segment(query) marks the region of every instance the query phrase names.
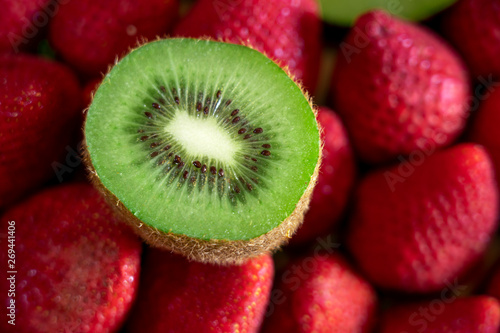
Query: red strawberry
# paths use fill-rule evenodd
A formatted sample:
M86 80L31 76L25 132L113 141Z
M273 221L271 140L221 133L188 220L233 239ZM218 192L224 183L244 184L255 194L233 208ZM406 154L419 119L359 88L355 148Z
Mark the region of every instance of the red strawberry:
M363 160L372 163L392 161L399 155L408 155L415 150L426 146L441 147L450 144L460 133L465 123L469 88L468 75L460 59L444 41L423 27L412 23L402 21L381 11L374 11L360 17L344 42L340 44L341 50L334 72L332 91L336 109L341 116L352 139L353 146Z
M0 77L2 81L0 88L0 185L0 208L24 195L27 191L40 185L51 177L55 176L52 163L60 160L64 161L65 147L70 144L71 133L79 130L78 117L80 106L81 92L76 77L68 68L57 63L32 56L22 55L5 55L0 57Z
M343 125L338 116L328 108L322 107L319 111L317 118L320 126L323 130L322 135L323 145L323 157L317 186L315 187L309 210L306 214L303 225L292 239L291 243L299 243L311 240L328 232L338 221L343 212L353 186L356 174L356 167L353 155L347 134Z
M88 77L95 77L106 71L108 66L113 63L116 57L121 55L143 38L150 39L166 34L176 18L178 10L178 0L151 0L146 2L138 0L110 0L104 1L81 0L77 1L70 1L62 6L50 25L49 39L54 49L62 55L63 59Z
M490 95L486 96L479 109L478 110L477 118L474 120L470 135L471 140L484 146L492 158L496 171L497 183L500 184L500 134L498 130L498 124L500 124L500 89L493 89Z
M344 259L337 255L324 256L319 254L315 256L306 257L292 261L285 270L281 280L273 292L277 296L275 303L271 303L268 311L271 315L265 323L263 331L267 333L281 332L294 333L319 332L329 333L370 332L374 319L377 302L377 297L372 287L347 264Z
M477 296L454 299L447 295L445 299L437 299L426 302L405 305L396 307L387 311L382 318L380 333L419 333L423 332L430 333L497 333L500 328L500 305L498 301L490 297L484 296Z
M349 247L360 265L369 278L379 286L409 292L430 292L440 290L446 284L467 271L483 254L496 228L497 222L497 205L498 195L491 161L482 147L470 144L462 144L421 159L417 165L409 162L369 174L361 183L356 194L356 200L348 237Z
M239 0L235 1L227 0L199 0L188 14L173 31L177 35L187 37L199 37L206 36L239 44L249 44L284 66L288 66L291 73L304 84L309 91L313 92L317 84L320 59L321 41L321 22L317 0L278 0L274 1L262 0Z
M133 311L129 327L130 332L166 333L215 332L257 332L262 321L269 296L273 275L273 263L270 255L263 255L249 261L241 266L232 266L224 267L194 262L188 262L185 258L155 249L151 249L145 259L137 303Z
M498 59L500 52L500 3L496 0L460 0L445 13L443 21L443 29L445 34L456 47L461 52L474 75L479 75L488 76L492 74L499 79L500 75L500 63Z
M48 0L0 0L0 23L0 51L12 51L17 52L23 49L38 35L39 31L47 25L51 15L55 11L55 6ZM51 6L47 6L50 2Z
M132 304L138 284L140 264L141 243L131 230L115 216L96 190L87 184L71 184L45 190L5 212L0 222L2 232L13 238L3 242L4 251L0 251L0 260L7 265L7 245L14 250L14 261L8 263L14 265L8 269L18 273L8 273L8 277L14 276L14 280L1 279L0 283L3 293L2 319L0 323L0 331L22 333L45 332L112 332L119 328ZM12 313L8 308L11 299L15 301L15 327L6 322L13 319L5 315ZM15 284L15 296L8 296L7 291L12 289L11 281Z

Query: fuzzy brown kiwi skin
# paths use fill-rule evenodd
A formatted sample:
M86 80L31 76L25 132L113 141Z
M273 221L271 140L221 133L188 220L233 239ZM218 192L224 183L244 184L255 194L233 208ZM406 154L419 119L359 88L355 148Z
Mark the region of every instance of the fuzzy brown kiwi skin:
M223 240L215 239L205 240L174 233L161 231L141 221L110 191L103 185L92 163L85 136L82 150L83 160L87 170L89 179L94 186L100 191L108 203L136 233L140 237L149 245L174 252L195 261L221 265L241 265L251 258L256 257L264 253L272 253L288 242L301 225L308 209L314 188L317 182L322 156L322 150L323 144L320 138L319 147L319 157L314 172L306 189L292 213L278 226L266 233L250 240ZM317 109L313 104L310 96L290 72L287 67L281 67L298 86L308 101L316 117ZM317 123L320 134L323 130ZM86 118L83 130L85 135Z

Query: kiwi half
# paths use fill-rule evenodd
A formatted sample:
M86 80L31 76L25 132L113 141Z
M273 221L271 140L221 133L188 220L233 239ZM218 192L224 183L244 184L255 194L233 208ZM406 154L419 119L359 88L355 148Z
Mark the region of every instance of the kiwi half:
M213 41L178 38L154 41L135 49L115 65L103 79L87 112L85 131L86 146L85 159L93 181L146 242L154 246L166 248L198 261L224 264L241 263L246 259L274 249L286 242L302 222L317 177L320 155L320 139L314 111L308 98L286 72L264 55L249 47Z
M359 16L368 11L376 9L383 9L394 15L413 21L419 21L428 18L450 6L458 0L354 0L350 1L340 0L320 0L320 4L322 9L322 16L324 20L332 24L343 26L351 26Z

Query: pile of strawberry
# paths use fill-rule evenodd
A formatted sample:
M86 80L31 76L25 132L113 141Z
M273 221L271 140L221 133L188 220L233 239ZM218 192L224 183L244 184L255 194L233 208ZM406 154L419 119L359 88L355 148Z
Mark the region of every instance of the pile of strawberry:
M463 0L427 22L409 23L381 10L363 14L349 31L322 24L316 0L200 0L178 4L178 0L20 0L5 0L0 13L0 266L1 332L383 332L498 332L500 328L500 255L497 238L500 167L500 5L497 0ZM250 44L288 69L321 107L317 118L323 129L324 150L320 178L303 226L282 251L253 259L241 266L221 267L189 262L183 258L145 246L116 216L86 180L79 153L83 112L107 67L139 41L165 35L195 37L206 36L235 43Z

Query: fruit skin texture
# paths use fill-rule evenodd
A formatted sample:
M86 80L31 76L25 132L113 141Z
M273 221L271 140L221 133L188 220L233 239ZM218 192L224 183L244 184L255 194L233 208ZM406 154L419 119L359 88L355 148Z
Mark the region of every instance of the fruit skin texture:
M497 88L491 91L491 95L485 97L477 112L477 116L474 120L470 131L469 139L473 142L483 145L490 155L492 159L495 168L495 172L497 180L497 184L500 184L500 134L498 130L498 125L500 122L500 89Z
M183 257L156 249L150 249L146 255L141 282L138 299L132 313L128 327L129 332L167 333L198 332L258 332L269 297L274 271L272 258L266 254L250 260L241 266L218 266L188 261Z
M86 77L97 77L106 72L108 66L114 62L116 57L122 56L130 47L134 47L142 38L151 39L165 35L169 30L176 19L179 5L178 0L151 0L146 3L139 0L110 0L104 1L83 0L79 1L71 1L61 7L59 11L50 24L49 40L53 48L60 53L63 59Z
M33 38L32 34L38 30L37 26L32 23L33 19L36 18L43 22L43 17L35 14L43 11L43 9L50 0L0 0L0 6L2 9L0 12L0 22L2 22L0 29L0 52L18 52L23 49L30 40L28 37ZM29 36L25 35L29 32Z
M80 125L78 116L81 104L81 91L77 80L73 73L66 67L57 63L33 56L23 55L2 55L0 59L0 73L3 83L0 87L0 185L0 207L4 207L18 199L31 189L35 188L56 174L51 165L56 161L64 162L65 146L71 143L72 134L77 132Z
M353 154L347 134L343 125L339 117L330 109L325 107L319 108L317 119L320 127L323 145L322 160L317 184L314 190L308 211L305 216L303 224L296 234L291 238L291 244L297 244L307 242L327 233L339 220L344 210L347 203L356 178L356 166Z
M470 144L461 144L429 156L404 179L398 173L409 165L396 166L371 173L361 182L357 191L348 236L348 246L361 268L372 282L380 287L408 292L431 292L441 290L447 281L451 282L472 266L483 254L497 226L498 196L491 162L487 154L481 146ZM401 177L401 181L390 187L390 175Z
M500 53L500 3L495 0L460 0L452 7L447 11L443 17L443 32L446 36L455 46L460 51L474 76L487 76L491 74L500 79L500 63L497 58Z
M336 111L340 114L351 137L353 146L361 159L369 163L381 163L395 160L400 155L407 155L425 146L440 147L448 145L461 133L465 123L469 90L468 75L465 67L455 52L441 39L423 27L393 17L381 11L374 11L361 16L340 47L341 49L334 71L331 89Z
M418 333L422 332L431 333L495 333L499 331L500 327L500 304L494 298L486 296L472 296L456 299L447 303L435 300L429 302L415 303L396 307L389 310L382 316L380 333L399 333L403 332L412 333Z
M8 221L15 221L15 263L17 269L15 299L17 317L15 326L7 324L7 319L0 322L0 331L22 333L45 332L115 332L120 326L130 308L137 290L140 266L141 243L131 230L115 216L97 191L88 184L73 183L45 190L5 212L0 222L3 231L7 232ZM7 292L4 293L2 314L6 319ZM7 263L7 242L4 250L0 254L2 262ZM7 279L2 279L0 285L4 291L9 290Z
M371 285L354 271L340 255L319 255L296 259L288 264L276 289L284 293L279 304L274 304L274 311L265 323L263 333L283 332L297 333L316 332L333 333L370 332L373 325L377 304L377 297ZM316 264L312 264L311 258Z
M280 0L274 1L256 0L223 1L199 0L184 19L180 21L174 30L174 35L195 38L206 36L238 44L249 45L262 52L283 66L287 66L292 75L298 80L300 80L308 91L314 92L318 80L321 48L321 22L317 0Z

